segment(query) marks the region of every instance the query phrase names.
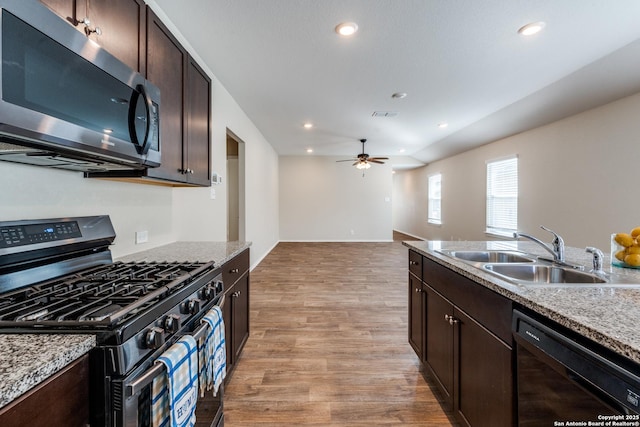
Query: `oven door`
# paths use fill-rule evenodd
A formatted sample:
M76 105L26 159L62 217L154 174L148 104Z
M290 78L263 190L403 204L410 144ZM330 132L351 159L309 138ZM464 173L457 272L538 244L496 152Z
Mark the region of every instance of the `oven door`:
M597 351L595 343L593 348L588 348L558 331L557 328L542 322L518 311L514 311L513 332L516 343L518 410L518 426L523 427L538 427L559 425L570 421L579 425L616 420L621 421L640 422L640 378L621 365L611 355L603 356L604 352Z
M112 426L117 427L151 427L151 384L156 377L164 372L165 366L154 361L173 343L168 343L152 355L150 360L121 380L112 380L111 384L112 388L111 396L112 408ZM223 426L223 385L221 385L215 397L212 392L207 391L204 397L198 396L196 408L196 416L198 420L198 425L216 427ZM201 312L201 316L190 322L191 334L197 342L208 333L208 325L199 321L214 304L223 307L225 299L223 294L217 302Z

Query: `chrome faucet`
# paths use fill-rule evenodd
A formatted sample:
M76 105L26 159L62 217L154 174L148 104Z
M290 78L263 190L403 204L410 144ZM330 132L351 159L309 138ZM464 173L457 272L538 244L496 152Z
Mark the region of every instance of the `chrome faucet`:
M540 228L553 234L554 238L551 243L551 247L539 239L529 234L517 232L513 234L514 239L519 239L520 237L529 239L539 244L553 256L553 261L559 263L565 263L565 256L564 241L560 235L542 225L541 224Z

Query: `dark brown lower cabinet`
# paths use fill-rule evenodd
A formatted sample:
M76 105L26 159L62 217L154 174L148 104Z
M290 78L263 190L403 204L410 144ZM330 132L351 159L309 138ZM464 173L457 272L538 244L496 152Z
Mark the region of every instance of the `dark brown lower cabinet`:
M425 363L433 378L436 382L443 398L446 409L453 410L454 371L453 367L454 359L454 329L447 319L453 315L453 306L439 294L428 286L424 286L426 298L426 338Z
M423 261L423 280L421 293L424 297L424 341L422 356L416 351L424 365L429 379L440 392L443 407L453 413L462 426L485 427L508 427L515 424L514 352L510 329L512 301L425 257ZM410 318L415 316L410 305Z
M424 351L424 329L425 321L424 316L425 312L424 305L425 303L423 289L423 285L420 279L411 273L409 273L408 290L409 312L409 342L420 359L422 360Z
M454 326L454 337L457 348L454 354L455 363L454 374L455 379L454 395L455 399L454 406L457 415L463 424L470 426L512 426L514 418L513 407L513 375L512 348L494 336L485 328L461 311L454 308L454 319L458 321Z
M54 427L86 427L89 422L89 373L88 354L80 358L0 410L0 426L7 427L41 426Z
M250 276L249 269L249 250L247 249L223 265L222 269L223 279L226 288L225 295L225 301L222 308L225 325L225 334L227 361L227 375L226 380L229 381L232 373L240 356L249 335Z

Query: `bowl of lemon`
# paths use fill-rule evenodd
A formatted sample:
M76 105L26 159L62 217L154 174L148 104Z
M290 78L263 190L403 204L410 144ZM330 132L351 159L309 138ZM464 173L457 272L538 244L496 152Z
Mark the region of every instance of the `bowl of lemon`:
M629 233L616 233L611 235L611 255L612 265L619 267L640 269L640 226L635 228Z

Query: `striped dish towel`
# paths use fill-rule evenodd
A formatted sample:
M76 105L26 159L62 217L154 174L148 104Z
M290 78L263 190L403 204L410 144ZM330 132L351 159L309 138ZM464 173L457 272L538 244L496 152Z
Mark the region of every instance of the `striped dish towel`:
M225 327L222 312L219 306L215 306L202 318L201 322L205 322L210 326L207 335L200 342L199 350L200 354L200 395L204 396L205 391L213 390L213 395L215 396L226 375L226 354Z
M158 358L158 362L163 363L166 368L165 372L154 379L152 386L152 427L194 427L196 419L195 413L197 397L198 363L197 343L192 336L183 336Z

